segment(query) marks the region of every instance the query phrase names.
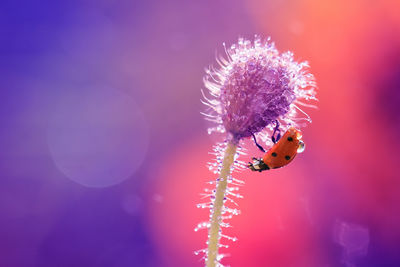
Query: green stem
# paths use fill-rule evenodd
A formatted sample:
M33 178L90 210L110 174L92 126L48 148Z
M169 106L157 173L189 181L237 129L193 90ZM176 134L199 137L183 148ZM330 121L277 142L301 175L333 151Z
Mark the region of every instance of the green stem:
M221 217L224 200L228 182L228 178L230 174L231 166L234 161L234 156L236 152L237 148L237 144L231 141L227 145L225 152L221 171L219 175L213 206L211 219L210 223L208 244L206 266L209 267L215 267L217 264L217 260L219 244L220 236L220 231L222 219Z

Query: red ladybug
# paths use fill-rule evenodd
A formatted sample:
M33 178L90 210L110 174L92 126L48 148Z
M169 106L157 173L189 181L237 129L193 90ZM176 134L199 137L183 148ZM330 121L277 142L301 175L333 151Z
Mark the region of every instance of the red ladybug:
M290 163L298 153L301 153L304 149L305 146L303 141L301 139L301 132L295 128L291 127L286 132L272 147L269 151L267 151L263 158L258 159L253 157L253 163L249 163L248 167L253 171L258 171L260 172L266 170L280 168Z

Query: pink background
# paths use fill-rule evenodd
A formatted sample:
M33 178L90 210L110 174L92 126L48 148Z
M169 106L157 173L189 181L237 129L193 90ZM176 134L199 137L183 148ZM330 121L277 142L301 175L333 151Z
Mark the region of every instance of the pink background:
M226 252L232 255L223 262L232 266L315 267L342 266L400 266L400 182L396 167L399 161L400 99L400 2L394 1L249 0L157 1L101 1L86 1L5 1L0 8L0 58L1 84L0 97L0 266L202 266L201 259L192 252L205 247L206 233L193 231L196 224L208 217L207 211L195 208L206 182L215 177L206 168L215 138L207 135L207 124L199 112L204 109L199 101L205 67L215 63L215 53L223 53L222 43L232 44L240 36L251 38L256 34L271 37L280 51L293 50L296 60L308 60L318 83L319 110L307 110L314 122L303 130L307 150L285 168L260 174L245 172L236 175L247 183L240 191L246 197L239 201L242 214L233 219L230 234L239 238ZM253 145L248 158L259 154Z

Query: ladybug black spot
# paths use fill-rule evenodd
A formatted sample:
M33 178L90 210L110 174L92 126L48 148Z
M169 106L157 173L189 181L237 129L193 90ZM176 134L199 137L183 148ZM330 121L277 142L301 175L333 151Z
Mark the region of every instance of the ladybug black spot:
M289 141L293 141L293 138L292 137L288 137L287 140Z
M277 157L277 153L275 152L274 151L271 155L274 157Z
M290 156L286 155L285 158L286 160L290 160Z

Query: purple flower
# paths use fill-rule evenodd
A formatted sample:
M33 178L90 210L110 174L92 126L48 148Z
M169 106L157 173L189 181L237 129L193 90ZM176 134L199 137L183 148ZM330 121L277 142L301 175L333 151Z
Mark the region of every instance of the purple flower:
M311 121L308 115L300 109L298 105L309 106L301 100L315 100L315 84L313 75L307 72L308 62L299 63L293 60L292 51L280 54L273 43L268 40L264 41L256 36L254 42L241 38L226 51L227 59L222 58L216 59L221 67L216 70L210 67L203 81L213 98L204 97L206 101L202 101L210 108L212 112L204 115L210 120L216 122L217 126L209 129L209 131L228 132L235 141L272 128L272 122L278 120L283 130L291 126L298 127L301 120Z

